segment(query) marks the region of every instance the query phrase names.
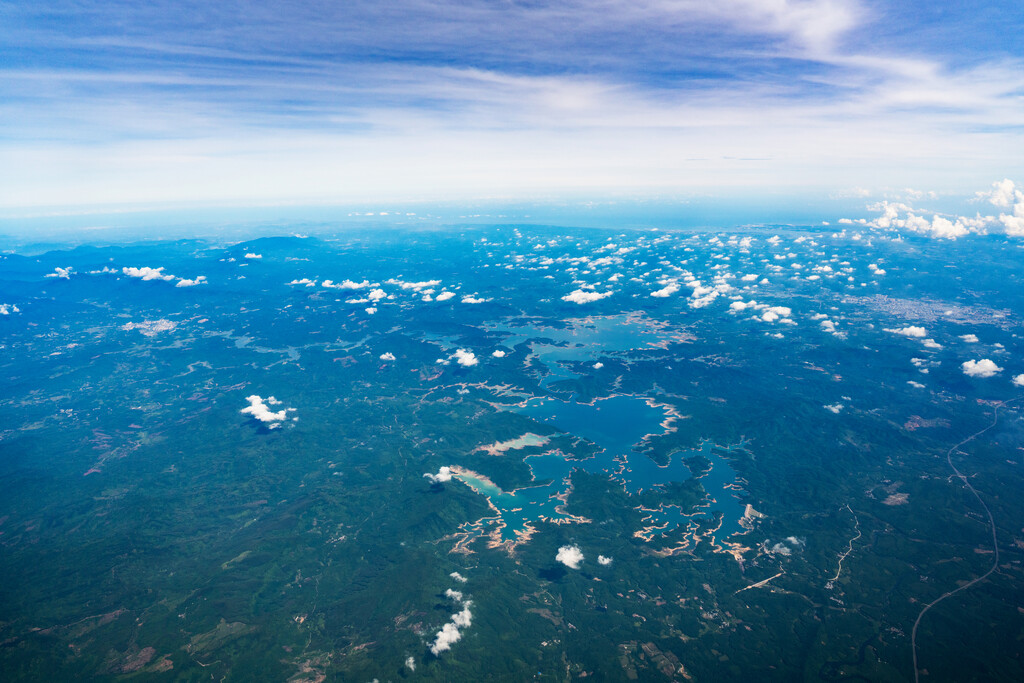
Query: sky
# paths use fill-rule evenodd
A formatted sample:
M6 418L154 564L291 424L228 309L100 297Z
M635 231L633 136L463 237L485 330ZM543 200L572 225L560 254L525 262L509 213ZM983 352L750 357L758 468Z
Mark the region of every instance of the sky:
M1024 4L1018 2L796 0L387 1L131 0L0 0L0 216L61 215L112 207L273 206L397 202L524 201L534 199L683 197L746 204L762 199L878 197L899 188L969 196L1003 178L1024 179Z

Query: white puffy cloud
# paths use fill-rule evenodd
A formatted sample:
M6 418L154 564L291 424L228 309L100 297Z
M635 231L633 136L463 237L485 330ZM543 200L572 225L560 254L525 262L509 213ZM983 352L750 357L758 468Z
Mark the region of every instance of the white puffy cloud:
M921 326L908 326L901 328L884 328L884 331L891 333L913 338L923 338L926 336L927 332L925 328Z
M244 254L244 258L252 260L256 259L262 259L262 255L261 254L251 253L252 252Z
M665 298L679 291L680 287L676 282L670 282L661 289L655 291L650 294L651 297L661 298Z
M1024 192L1015 188L1015 183L1009 179L1002 179L1004 180L994 182L991 190L977 192L976 195L979 199L986 199L993 205L999 207L1006 208L1020 202L1024 202Z
M467 583L468 579L455 570L448 575L453 579L461 583Z
M302 285L308 287L313 287L316 285L316 281L308 278L304 278L300 279L295 279L286 284L291 285Z
M63 268L61 267L55 267L54 272L46 274L44 277L49 278L70 279L70 275L74 272L72 267Z
M463 601L463 592L459 591L450 588L445 591L445 596L454 601L459 602Z
M935 211L917 210L905 204L884 201L867 206L868 210L880 212L880 216L872 220L860 219L855 220L843 219L840 223L855 223L883 230L905 230L940 239L955 239L971 234L984 235L991 231L1001 231L1010 236L1024 237L1024 192L1008 179L994 182L991 190L976 193L977 198L987 200L991 205L1006 209L1012 208L1012 213L1002 213L998 216L976 214L974 217L958 215L942 215ZM923 214L931 214L930 218Z
M979 338L974 334L966 334L960 336L960 339L967 343L979 343Z
M414 672L416 668L415 659L413 656L409 656L405 661L405 665L409 670Z
M1012 382L1014 386L1024 387L1024 374L1018 374L1012 378Z
M200 275L193 279L180 278L174 286L179 288L195 286L208 283L206 276Z
M459 365L466 367L474 366L478 364L478 360L473 352L465 349L459 349L451 356L456 360Z
M434 643L430 645L430 650L435 656L450 649L452 645L460 640L462 635L457 625L451 622L445 624L442 628L436 635Z
M569 294L562 297L562 300L578 304L585 304L605 298L613 294L612 290L600 292L577 289Z
M21 312L17 305L3 303L5 304L0 304L0 315L4 316L8 316L13 313L19 313Z
M971 360L964 362L961 366L962 370L966 376L984 378L991 377L1004 370L989 359L981 359L979 360Z
M761 320L768 322L773 322L782 319L788 319L792 312L789 307L777 306L769 307L761 314Z
M163 275L164 267L155 268L147 267L122 267L122 273L130 277L138 278L144 281L159 280L169 281L174 279L174 275Z
M377 288L370 291L367 295L368 299L375 302L385 298L387 296L385 290Z
M490 299L476 297L471 295L467 295L462 297L461 302L465 304L478 304L487 302Z
M555 560L572 569L579 569L584 557L583 553L578 546L563 546L558 549Z
M385 352L379 356L380 360L385 361L395 361L396 359L393 353L389 352Z
M437 474L426 473L422 476L426 478L432 483L444 483L450 481L452 477L450 466L441 466Z
M836 404L824 405L823 407L833 413L836 414L840 413L843 409L844 405L840 403L834 403Z
M287 409L282 409L276 412L270 410L269 406L276 406L282 403L272 396L265 399L258 395L251 395L246 398L250 405L239 412L250 415L255 419L268 425L272 428L276 427L287 418Z
M439 302L448 300L455 297L456 295L455 293L448 291L443 291L434 297L436 302L437 301Z
M324 280L322 286L326 288L337 289L345 289L354 290L366 288L373 286L369 281L364 279L362 282L356 282L347 279L340 283L336 283L332 280Z
M504 350L498 349L497 348L491 355L496 358L502 358L506 356L507 354Z
M434 643L430 647L430 652L436 656L445 651L449 650L453 644L457 642L461 639L462 635L461 629L467 628L471 625L472 617L470 609L471 601L466 601L461 611L452 615L451 621L445 624L440 631L436 634Z
M602 555L598 555L597 560L599 564L604 566L611 565L613 561L613 558Z
M398 280L393 278L386 281L387 284L400 286L404 290L411 290L418 291L424 288L433 287L441 284L441 280L435 280L415 282L409 282Z
M364 309L367 314L372 315L376 313L378 309L375 307L367 307Z

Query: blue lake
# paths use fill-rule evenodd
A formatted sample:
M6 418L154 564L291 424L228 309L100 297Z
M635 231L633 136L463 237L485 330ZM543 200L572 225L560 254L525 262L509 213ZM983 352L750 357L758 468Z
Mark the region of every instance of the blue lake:
M645 398L621 395L586 404L546 397L533 398L513 411L592 442L602 450L594 456L580 460L570 460L557 452L525 458L535 481L547 483L506 493L493 485L461 474L459 478L488 498L499 514L504 525L501 531L501 541L513 541L534 522L567 520L570 516L557 510L562 503L554 496L562 496L569 490L571 474L577 469L610 477L632 495L674 482L686 481L693 476L683 460L693 455L702 455L712 464L711 470L701 476L700 481L708 495L707 505L691 513L669 505L646 513L647 538L667 534L698 519L708 521L720 515L723 522L714 536L719 542L745 530L738 524L745 510L735 472L723 454L741 446L723 448L704 441L699 448L674 453L666 466L660 466L634 449L645 435L664 433L662 424L670 415L668 408L650 404Z

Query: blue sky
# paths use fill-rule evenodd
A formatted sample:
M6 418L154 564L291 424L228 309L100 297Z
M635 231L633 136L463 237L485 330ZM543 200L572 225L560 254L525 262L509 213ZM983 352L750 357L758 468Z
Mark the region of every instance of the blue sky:
M62 211L76 208L483 200L509 201L581 197L709 197L744 203L762 197L859 197L907 187L968 195L1004 177L1024 179L1024 5L1018 2L884 2L849 0L655 0L396 2L124 1L0 2L0 213Z

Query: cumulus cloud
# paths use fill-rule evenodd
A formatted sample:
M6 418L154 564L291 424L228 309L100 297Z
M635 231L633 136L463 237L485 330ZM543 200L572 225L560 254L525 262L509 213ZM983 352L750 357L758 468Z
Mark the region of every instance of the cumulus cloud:
M393 353L389 352L385 352L379 356L380 360L385 361L395 361L396 359Z
M378 309L375 307L367 307L364 309L367 314L372 315L376 313Z
M844 405L840 403L834 403L836 404L824 405L823 407L833 413L836 414L840 413L843 409Z
M882 230L904 230L940 239L955 239L971 234L983 235L992 232L1002 232L1009 236L1024 237L1024 193L1010 178L993 183L992 189L975 193L978 200L986 200L993 206L1005 209L1012 209L1012 213L1001 213L997 216L977 214L973 217L958 215L945 215L932 211L915 209L905 204L885 201L870 205L866 209L882 214L874 219L842 219L842 223L855 223ZM923 198L925 194L914 198Z
M661 289L655 291L650 294L651 297L661 298L665 298L679 291L680 287L677 283L671 282Z
M155 268L147 267L122 267L122 273L130 277L138 278L144 281L157 280L169 281L174 279L174 275L163 275L164 267Z
M463 609L459 612L452 615L451 621L445 624L440 631L436 634L434 643L430 647L430 652L436 656L445 651L449 650L453 644L459 641L463 635L461 629L467 628L471 625L472 615L470 609L471 601L465 601Z
M966 334L960 336L960 339L967 343L979 343L979 338L974 334Z
M507 354L504 350L498 349L497 348L491 355L496 358L502 358L506 356Z
M1024 374L1018 374L1012 378L1012 382L1014 386L1024 387Z
M387 296L385 290L378 288L372 290L367 294L368 299L375 302L385 298Z
M262 255L261 254L251 253L246 253L244 256L245 259L251 259L249 260L258 259L262 259Z
M190 287L208 283L207 282L207 277L202 275L192 279L180 278L178 282L175 285L175 287Z
M971 377L975 377L984 378L991 377L1004 370L989 359L981 359L979 360L970 360L962 363L961 367L964 374Z
M884 328L884 331L891 333L913 338L924 338L927 333L925 328L920 326L907 326L902 328Z
M558 549L555 560L572 569L579 569L584 557L583 553L578 546L563 546Z
M404 290L410 290L418 291L424 288L437 286L441 284L441 280L434 280L414 282L409 282L398 280L393 278L386 281L387 284L396 285L400 287Z
M613 558L604 556L600 554L597 559L598 563L604 566L611 565L613 561Z
M473 352L465 349L458 349L452 356L457 362L460 365L466 367L471 367L478 364L478 360Z
M448 466L442 466L436 474L426 473L422 476L426 478L432 483L444 483L450 481L452 478L451 468Z
M0 304L0 315L4 316L8 316L14 313L19 313L21 312L17 305L3 303L5 304Z
M63 268L61 267L55 267L54 272L46 274L44 277L49 278L70 279L70 275L74 272L72 267Z
M445 596L454 601L459 602L463 601L463 593L459 591L450 588L445 591Z
M302 285L308 287L313 287L316 285L316 281L308 278L304 278L300 279L295 279L286 284L291 285Z
M250 405L239 412L250 415L255 419L263 423L267 424L272 428L278 427L287 417L287 410L272 411L269 406L278 406L282 402L271 396L265 399L258 395L251 395L246 398Z
M452 645L460 640L462 635L457 625L451 622L445 624L442 628L436 635L434 643L430 647L430 652L436 656L445 651L451 649Z
M336 283L332 280L324 280L322 286L326 288L336 289L359 290L357 289L369 288L373 286L369 281L364 279L362 282L356 282L346 279L340 283Z
M471 295L467 295L462 297L461 302L465 304L478 304L487 302L490 299L476 297Z
M580 304L590 303L607 297L613 294L612 290L601 292L578 289L560 298L564 301Z
M468 579L455 570L448 575L453 579L461 583L467 583Z
M455 297L456 295L455 293L448 291L443 291L434 297L435 301L442 302L450 299Z

